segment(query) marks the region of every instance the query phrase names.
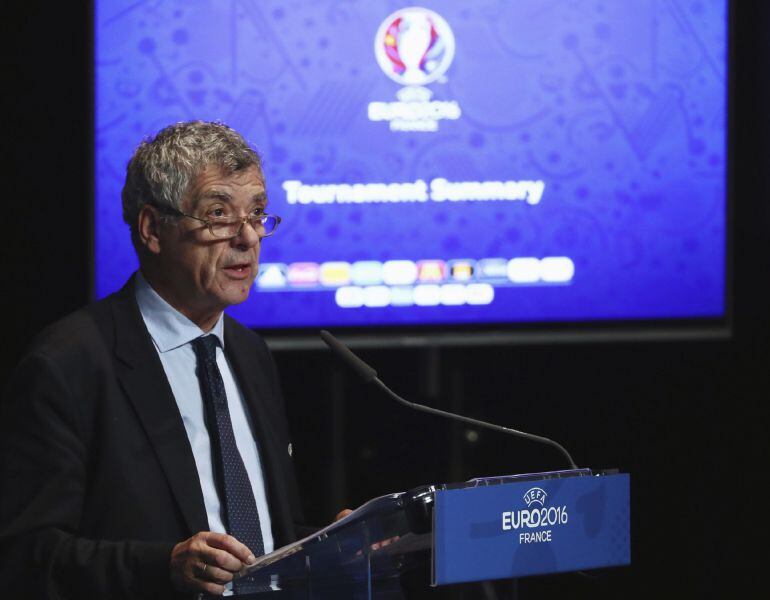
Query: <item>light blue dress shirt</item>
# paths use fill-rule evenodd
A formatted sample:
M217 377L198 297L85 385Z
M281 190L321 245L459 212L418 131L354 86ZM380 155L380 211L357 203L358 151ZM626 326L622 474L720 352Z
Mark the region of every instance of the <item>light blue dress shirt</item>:
M214 482L210 439L205 423L203 402L196 371L196 358L190 342L206 333L157 294L139 271L135 276L135 293L140 312L157 351L179 409L196 464L202 490L210 531L226 533L221 513L221 502ZM221 316L210 333L219 339L220 345L217 349L217 364L223 379L236 442L252 486L260 521L266 555L274 550L274 545L264 479L258 450L243 397L224 354L224 320Z

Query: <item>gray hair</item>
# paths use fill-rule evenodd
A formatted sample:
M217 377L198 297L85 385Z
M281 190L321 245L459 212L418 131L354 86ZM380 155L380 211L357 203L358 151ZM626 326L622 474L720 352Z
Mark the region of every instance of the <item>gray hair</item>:
M135 245L138 216L144 205L148 204L180 210L182 198L197 176L209 165L218 165L226 175L255 165L262 170L260 157L236 131L222 123L198 121L192 121L173 124L163 129L153 138L148 138L139 145L128 164L126 179L122 192L123 219L130 227Z

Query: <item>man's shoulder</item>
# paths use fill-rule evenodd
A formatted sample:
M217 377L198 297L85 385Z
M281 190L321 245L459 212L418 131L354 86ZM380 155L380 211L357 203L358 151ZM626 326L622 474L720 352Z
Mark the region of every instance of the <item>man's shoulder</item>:
M112 320L112 306L116 300L117 293L91 303L49 325L34 337L25 352L26 356L35 355L60 362L72 362L89 355L102 356L107 347L111 346L114 335Z
M114 371L114 353L111 349L109 318L111 299L105 299L82 308L51 324L34 337L23 353L3 387L3 405L18 407L37 398L66 405L73 398L77 398L82 407L97 396L95 390L102 389L106 381L112 379ZM7 402L11 398L17 398L14 402Z

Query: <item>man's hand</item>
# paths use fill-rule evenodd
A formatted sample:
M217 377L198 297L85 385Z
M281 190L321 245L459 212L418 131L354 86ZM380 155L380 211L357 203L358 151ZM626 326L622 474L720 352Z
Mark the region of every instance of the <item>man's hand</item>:
M211 532L200 532L192 537L176 545L172 551L170 562L171 581L175 588L184 592L202 592L214 595L223 595L225 584L246 565L252 564L256 559L247 547L230 535Z
M353 512L351 509L344 509L338 513L334 518L334 522L336 522L344 518Z

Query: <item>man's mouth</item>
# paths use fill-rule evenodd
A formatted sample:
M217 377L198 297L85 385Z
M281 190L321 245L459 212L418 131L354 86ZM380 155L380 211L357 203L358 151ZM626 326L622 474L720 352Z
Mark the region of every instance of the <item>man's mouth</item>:
M241 263L237 264L230 265L224 268L225 272L231 277L238 279L245 279L250 276L252 267L249 263Z

